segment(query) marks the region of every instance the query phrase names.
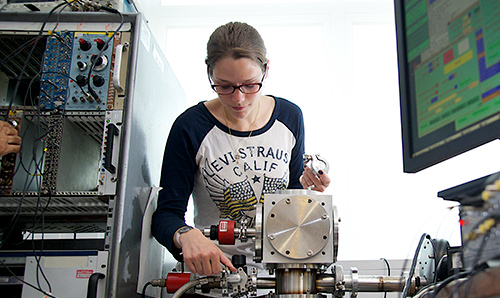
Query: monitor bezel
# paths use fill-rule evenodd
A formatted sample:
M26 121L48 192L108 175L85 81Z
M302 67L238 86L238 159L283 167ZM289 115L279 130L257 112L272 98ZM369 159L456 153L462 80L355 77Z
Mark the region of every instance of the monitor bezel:
M500 121L496 121L480 128L472 133L469 133L427 152L416 156L412 156L414 145L412 136L413 132L412 129L413 121L411 108L410 85L410 71L406 53L407 53L405 29L404 0L395 0L395 17L399 78L400 100L400 110L402 137L403 165L403 171L407 173L415 173L485 144L490 142L500 137Z

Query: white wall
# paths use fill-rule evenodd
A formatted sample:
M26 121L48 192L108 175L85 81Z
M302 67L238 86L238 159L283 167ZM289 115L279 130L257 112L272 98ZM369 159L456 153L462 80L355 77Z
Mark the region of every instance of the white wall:
M306 124L306 153L319 153L330 161L330 173L333 183L326 193L332 194L342 220L340 228L339 259L403 259L412 257L421 234L425 232L436 238L448 239L452 245L460 245L457 208L449 209L457 204L444 201L436 196L438 191L499 171L499 160L494 158L500 150L498 140L416 174L403 174L399 108L399 98L393 1L343 1L339 0L311 1L225 1L204 0L205 5L190 5L193 1L143 0L138 4L143 6L146 16L170 63L185 90L190 105L214 97L207 80L204 61L206 43L211 32L219 25L236 20L250 23L261 32L268 48L271 68L264 92L292 100L303 108ZM161 2L168 3L179 2L184 5L159 6Z

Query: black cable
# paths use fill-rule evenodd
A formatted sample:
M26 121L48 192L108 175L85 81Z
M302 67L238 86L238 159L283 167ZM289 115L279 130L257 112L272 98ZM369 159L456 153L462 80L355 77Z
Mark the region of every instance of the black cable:
M109 38L106 42L102 48L95 57L95 59L90 58L92 59L90 61L91 65L87 76L87 87L89 92L95 100L99 100L99 96L93 89L90 82L91 74L96 64L95 62L99 59L107 48L108 48L109 44L120 30L124 23L124 18L122 13L115 9L111 8L102 5L101 4L100 9L113 13L115 13L119 15L121 19L120 24L118 27Z
M62 7L58 13L57 20L53 30L54 32L57 27L59 22L59 19L61 12L71 4L66 1L58 5L51 10L44 21L39 31L38 35L27 41L10 54L5 57L0 63L3 64L10 59L14 58L16 56L21 53L24 48L31 45L31 50L28 54L25 62L16 80L16 84L14 88L13 94L8 106L8 111L12 109L13 102L18 90L24 73L30 59L38 43L43 37L43 31L47 22L50 17L58 8ZM6 121L9 115L8 112L5 117Z
M32 234L32 242L31 240L32 249L36 263L36 278L38 287L41 288L40 279L39 273L41 273L43 277L49 288L49 292L51 292L51 286L40 265L40 261L42 256L43 250L43 239L44 235L43 232L44 228L42 224L42 236L41 246L39 250L39 254L37 256L37 250L35 246L35 241L34 234ZM36 227L37 216L39 208L41 198L40 195L41 185L39 179L36 179L36 175L34 178L37 183L36 183L38 195L37 203L35 207L34 221L33 228L33 232ZM42 222L44 218L43 213L41 214Z
M18 156L19 158L19 162L14 172L15 176L21 166L27 175L31 175L31 173L24 164L23 159L23 143L21 143L21 149ZM44 139L46 135L50 133L50 126L49 129L45 134L41 135L38 129L37 137L34 140L35 146L38 144L37 142ZM37 112L35 116L38 116L38 120L36 123L37 128L39 129L41 124L40 117L40 107L38 104L37 108ZM56 123L57 125L61 119L62 121L66 108L65 101L64 103L64 107L62 111L61 116ZM44 72L47 73L54 73L68 77L69 79L74 80L72 77L61 72ZM33 151L32 157L36 157L36 146ZM21 137L25 140L25 135L28 131L26 129ZM41 167L39 169L40 175L43 175ZM30 85L34 82L35 77L31 80ZM80 85L80 89L85 93L82 87ZM45 81L39 81L42 83ZM26 116L25 114L26 119L28 119ZM42 89L42 84L41 87Z
M33 181L33 180L37 178L36 174L32 176L28 175L25 179L24 187L20 201L6 229L8 231L6 236L5 239L8 239L14 230L17 225L19 218L21 214L21 210L23 205L24 200L25 200L28 189ZM9 243L5 241L0 242L0 248L4 242L5 243L15 245L19 245L23 243L24 239L21 242L17 243ZM40 164L42 164L44 159L44 155L43 153L40 159ZM32 159L31 163L35 162L35 164L38 164L36 160Z
M135 12L139 12L139 10L134 0L125 0L132 5L134 7L135 11Z
M479 264L480 259L485 246L489 235L491 231L491 229L489 229L483 236L480 246L476 255L476 257L473 263L475 267L477 267L480 269L483 264ZM466 295L467 298L468 296L468 294L472 285L472 283L468 283L465 288L464 292ZM460 284L459 287L461 286Z
M434 273L433 279L433 283L436 283L437 281L438 276L438 272L439 268L443 265L442 264L447 257L447 255L443 255L439 260L436 266L435 275Z
M43 152L39 163L36 160L36 148L38 144L36 139L33 148L33 158L30 163L35 163L35 172L31 179L28 175L25 182L23 194L17 209L8 225L5 240L7 240L17 225L21 212L21 210L26 193L33 180L37 181L36 185L38 196L35 212L32 230L29 234L32 236L32 244L34 256L37 263L36 278L39 290L45 293L41 288L39 276L40 273L48 286L49 292L53 291L51 285L40 264L40 261L43 250L43 238L45 222L44 217L44 213L50 202L50 197L44 209L41 206L41 181L37 176L37 171L43 175L42 165L45 158ZM2 60L2 63L8 59L11 59L20 53L25 46L32 45L31 50L28 55L21 71L18 76L12 98L11 98L5 120L8 120L9 112L12 108L13 102L21 83L21 79L29 62L38 42L42 39L43 30L49 18L59 7L63 7L58 14L57 21L55 27L58 26L60 14L70 4L66 2L59 5L52 9L44 21L37 37L26 42L18 48L17 52L13 55ZM38 254L35 246L34 231L41 219L42 226L42 235L41 246ZM15 173L21 164L28 174L32 174L25 167L21 158ZM37 104L37 115L40 120L40 101ZM34 76L29 85L27 90L31 90L30 86L32 85L37 76ZM40 76L43 72L43 62L39 74ZM25 105L28 95L28 91L24 98ZM40 121L38 121L38 132L40 132ZM23 237L20 243L24 242L27 238ZM1 248L6 241L2 241L0 245ZM39 218L38 216L39 209L41 213ZM63 118L62 114L59 120ZM63 107L65 110L65 102Z
M491 232L491 228L490 227L482 236L482 240L472 264L474 266L480 265L479 262L481 258L485 245L488 239L488 237L487 237L490 233ZM485 223L487 220L491 219L495 221L495 225L497 225L497 222L500 218L500 214L495 214L491 215L483 221L480 222L476 224L474 229L473 230L477 229L480 225ZM466 242L464 246L468 246L471 242L470 240Z
M387 259L383 258L380 258L381 261L382 259L385 263L387 267L388 275L389 276L391 276L391 270L390 265Z
M436 286L437 285L433 283L429 283L418 291L419 298L423 298L430 294L430 293L432 290L431 288Z
M37 118L35 125L37 128L37 133L35 134L34 143L32 150L32 158L27 169L23 160L22 147L19 156L19 162L14 172L15 175L21 166L28 175L26 178L25 185L23 191L23 195L21 198L19 205L10 222L7 226L9 231L7 233L8 237L17 224L26 193L32 183L38 176L42 176L44 175L42 167L45 159L45 150L42 150L42 155L40 159L36 158L37 154L38 142L45 139L54 127L57 127L64 117L66 109L66 102L63 102L63 108L59 118L53 123L52 128L49 123L48 131L41 135L40 129L41 127L41 115L40 104L37 105L37 111L32 119ZM38 75L40 76L45 73L56 73L67 77L73 80L70 76L60 72L43 72L43 64ZM38 201L40 200L41 186L41 181L38 181L37 185ZM37 213L35 213L35 219L33 225L34 230L39 221ZM33 174L31 173L30 168L33 163L35 166L35 170ZM36 78L36 76L30 81L30 86ZM24 240L13 245L23 244ZM44 23L40 32L43 32ZM79 88L85 93L82 87ZM38 212L38 207L35 211ZM57 22L55 26L57 28ZM45 210L47 206L43 209Z
M37 283L40 289L41 287L39 277L39 273L41 274L47 285L49 289L49 292L52 292L52 287L40 264L40 261L43 254L44 243L45 227L45 211L48 205L49 205L50 199L48 201L45 208L41 208L40 204L41 202L41 198L39 194L37 202L36 211L37 213L39 208L41 209L40 215L41 223L42 221L41 228L41 236L40 247L38 250L38 256L37 251L35 244L34 238L33 236L32 246L35 259L37 264L36 265L37 270L36 273ZM35 214L35 220L33 226L33 232L36 228L38 221Z
M19 88L20 82L31 57L34 51L39 40L36 40L33 45L30 52L29 53L24 64L18 77L17 82L13 90L13 94L8 106L8 110L9 112L12 108L13 102ZM64 2L60 4L59 4L50 11L47 16L42 25L41 29L39 30L38 37L42 36L43 32L43 30L49 19L52 14L60 7L69 5L70 4ZM6 117L5 120L8 120L8 112L5 117Z
M48 19L49 15L44 22L42 27L39 32L39 35L29 40L22 45L14 52L16 55L11 55L2 60L3 64L7 59L11 59L23 50L27 45L33 44L32 50L28 56L28 61L37 42L41 39L44 27ZM31 175L30 171L27 169L22 160L22 147L23 143L21 143L21 150L19 156L19 162L14 172L14 176L21 166L25 170L27 174ZM17 217L20 213L16 212L13 217L11 221L10 226L13 222L17 222ZM34 76L30 82L27 90L31 90L30 86L32 85L37 76ZM36 155L36 150L37 140L35 140L35 144L33 149L34 155L33 153L34 160ZM42 172L41 166L40 168L35 160L35 164L41 174ZM23 197L17 210L20 212L20 208L25 197ZM9 111L10 111L13 101L15 94L9 104ZM38 76L41 76L41 73L43 73L43 63L42 65ZM40 107L41 106L37 105L38 109L37 115L40 116ZM26 99L28 96L28 91L25 96L24 102L26 106ZM50 12L53 13L56 9L63 5L59 5ZM20 82L21 82L18 77L16 86L19 86ZM39 164L42 165L43 162L43 157ZM61 12L65 7L63 7L58 15L58 18ZM8 118L9 114L8 112L5 117ZM20 78L24 71L20 73ZM41 136L39 139L43 138L45 136ZM58 21L55 26L57 28ZM37 171L35 169L35 176ZM21 137L24 139L24 135ZM40 122L38 120L38 125ZM25 133L27 132L25 129Z
M60 121L64 118L67 97L63 104L63 111L55 122L49 122L48 132L40 134L40 115L40 99L37 105L37 112L34 117L38 118L37 125L38 133L36 136L33 148L33 159L31 159L30 164L27 169L20 156L20 161L15 172L21 167L25 170L28 175L25 180L25 184L22 197L18 206L8 226L8 237L13 232L18 223L21 213L21 209L30 185L34 182L38 191L38 198L35 211L33 226L28 236L23 238L20 244L27 240L31 234L33 250L37 264L37 277L38 289L44 293L40 286L39 273L41 273L51 292L51 286L40 265L40 259L43 251L43 247L45 219L44 213L50 202L50 196L44 208L41 204L41 179L44 175L43 164L46 155L44 149L40 159L36 159L36 149L39 141L45 138L50 133L53 128L58 126ZM1 61L2 64L18 55L22 52L24 48L31 46L31 50L20 73L17 78L13 94L8 106L8 112L12 109L13 102L21 84L21 79L25 73L28 62L31 58L38 42L41 40L45 25L50 17L58 8L63 7L58 13L57 20L54 30L58 25L61 13L70 3L66 1L53 8L46 18L37 36L27 41L14 52ZM124 23L123 15L117 10L103 6L100 8L109 12L120 14L121 22L119 26L106 43L97 56L98 59L119 31ZM41 246L39 250L40 254L37 254L37 249L35 246L34 232L40 222L41 222L42 237ZM98 96L89 84L89 91L94 97ZM35 165L35 171L33 175L30 174L31 165ZM43 72L43 62L39 75L46 74L49 72ZM94 62L89 72L89 78L95 64ZM0 241L0 247L8 242L6 241ZM31 86L37 76L35 76L31 81L29 85ZM56 34L54 34L59 41L63 40ZM28 91L24 100L25 104L28 96ZM87 94L80 85L83 94ZM9 114L7 111L6 120L8 119ZM39 83L43 84L42 79ZM68 75L64 75L71 79Z
M33 145L33 153L32 158L30 161L29 169L34 162L36 168L34 174L31 174L28 170L27 172L28 174L25 179L24 186L22 193L21 199L15 212L6 228L10 227L10 230L5 238L8 238L16 226L18 221L25 198L29 188L35 179L37 182L36 178L39 177L38 171L43 175L41 166L42 166L45 159L45 150L42 150L42 156L37 161L36 154L38 142ZM39 118L36 126L38 130L38 136L40 132L40 107L39 105L35 117ZM40 199L41 184L40 180L37 184L37 190L38 196ZM20 164L22 164L22 154L18 157L20 157ZM23 243L24 239L19 243L13 245L18 245ZM33 229L34 229L36 225L34 222ZM36 213L35 214L35 220L36 218Z
M464 289L465 297L468 297L469 290L472 284L470 281L472 276L483 270L488 267L485 263L479 265L479 262L491 229L490 229L482 235L481 243L474 258L473 264L474 268L471 270L464 272L460 272L449 277L440 282L433 290L426 294L426 296L430 294L430 298L434 298L440 291L452 282L468 277L468 278L458 283L453 289L450 293L451 298L463 285L467 285ZM475 224L471 229L472 232L479 228L480 225L484 224L486 220L490 219L494 219L496 221L500 218L500 214L495 214ZM468 247L473 240L469 240L464 243L463 249ZM438 266L442 262L445 256L443 256L439 261ZM436 281L436 275L434 281Z
M17 49L13 51L9 54L5 56L1 61L0 59L0 65L2 65L6 63L8 61L14 58L19 55L22 51L30 45L39 40L44 38L46 36L40 35L39 35L29 39L18 47Z
M146 297L146 290L149 285L151 285L151 282L148 282L143 286L142 293L141 297L144 298Z
M387 259L383 258L380 258L381 261L382 259L385 263L387 267L388 275L389 276L391 276L391 272L390 265ZM387 297L387 292L384 292L384 298Z
M422 246L425 239L428 238L430 239L430 237L427 233L423 233L421 237L419 242L411 264L410 271L407 280L406 280L404 288L403 287L402 297L407 297L407 296L413 276L415 269L420 250Z
M37 136L34 140L35 144L33 150L33 157L37 156L36 155L36 146L40 140L42 140L51 132L51 128L49 125L47 132L42 135L41 136L40 129L41 120L40 117L41 112L40 107L40 104L37 105L37 111L36 115L38 119L36 122L36 127L38 128L36 136ZM64 76L74 81L76 80L68 75L62 72L56 71L49 71L43 72L43 66L42 66L38 75L40 77L44 74L48 74L53 73ZM19 167L23 168L27 174L31 175L30 171L26 168L22 160L22 147L19 157L19 163L14 173L15 176ZM59 118L55 123L56 128L58 126L60 121L64 118L64 116L66 109L66 104L67 98L63 103L63 108ZM64 45L63 40L56 33L51 36L59 37L59 41L61 41L61 44ZM37 167L41 175L43 176L43 171L41 167ZM40 88L43 88L44 79L40 81L41 85ZM83 93L86 94L82 87L78 85ZM32 84L36 77L31 80L30 85ZM47 83L51 83L50 81L46 81ZM25 134L27 131L25 129ZM54 26L57 27L57 24Z
M444 280L434 289L430 298L435 298L436 295L445 287L452 282L467 277L468 279L463 282L455 287L452 293L455 293L456 290L459 289L460 285L468 281L471 277L484 270L489 267L485 264L481 264L480 266L476 266L476 267L468 271L458 273L449 277ZM469 296L465 296L463 297L467 297Z
M444 280L434 289L433 290L431 295L430 298L435 298L436 295L446 286L450 283L461 278L467 277L470 273L470 271L466 272L461 272L455 275L453 275L449 277Z
M38 291L49 297L56 298L58 298L57 297L46 292L39 288L38 288L30 283L25 281L16 275L4 262L0 257L0 262L4 268L8 270L11 275L16 279L34 289L37 291Z

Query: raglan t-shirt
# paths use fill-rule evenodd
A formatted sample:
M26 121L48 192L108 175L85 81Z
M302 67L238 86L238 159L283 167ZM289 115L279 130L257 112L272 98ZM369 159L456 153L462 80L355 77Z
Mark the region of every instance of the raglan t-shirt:
M254 205L263 201L265 194L288 188L302 188L299 178L303 170L304 136L304 126L302 113L299 107L286 99L275 97L275 106L271 118L265 126L250 133L231 130L213 116L202 102L188 109L177 118L172 127L168 139L164 156L158 201L158 206L153 216L153 233L156 239L165 246L177 259L181 261L180 250L173 244L173 237L176 230L185 224L184 217L190 195L194 206L194 221L196 228L203 229L218 224L219 220L224 219L240 222L244 219L249 226L254 226L255 216ZM251 263L254 244L251 239L245 243L237 241L235 245L220 245L221 250L230 257L235 254L247 254L247 262Z

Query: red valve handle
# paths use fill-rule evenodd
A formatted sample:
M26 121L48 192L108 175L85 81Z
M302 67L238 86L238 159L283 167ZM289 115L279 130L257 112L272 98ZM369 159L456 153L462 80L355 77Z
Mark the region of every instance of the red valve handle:
M226 245L234 245L235 243L234 231L235 229L235 221L225 220L221 220L220 222L219 220L218 231L218 238L219 244Z
M168 293L175 293L177 290L190 281L190 279L191 273L172 273L172 272L167 274L166 283L167 294Z

